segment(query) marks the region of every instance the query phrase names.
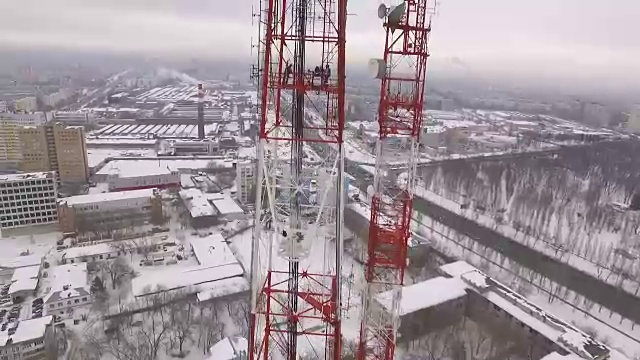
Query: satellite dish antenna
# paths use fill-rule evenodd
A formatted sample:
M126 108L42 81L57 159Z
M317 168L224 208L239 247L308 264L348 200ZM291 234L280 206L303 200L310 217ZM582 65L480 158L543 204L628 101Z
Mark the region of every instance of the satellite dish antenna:
M386 73L386 64L383 59L371 59L368 64L368 70L373 79L381 79Z
M405 13L406 7L406 2L404 2L399 5L391 9L391 10L388 15L388 23L389 27L394 28L399 26L402 19Z
M385 4L380 4L378 8L377 14L380 19L384 19L387 15L389 10Z
M367 188L367 194L369 197L373 197L375 195L375 191L373 186L371 185L370 184Z

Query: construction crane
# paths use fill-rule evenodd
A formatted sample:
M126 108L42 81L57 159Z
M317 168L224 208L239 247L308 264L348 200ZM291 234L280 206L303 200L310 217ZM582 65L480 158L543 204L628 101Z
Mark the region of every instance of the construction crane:
M379 131L377 143L374 183L369 189L371 197L371 212L365 271L366 284L362 296L363 301L360 336L357 355L358 360L389 360L395 357L397 333L405 272L407 265L407 251L411 235L410 228L417 159L419 155L419 137L422 125L422 118L430 26L430 12L427 6L427 0L405 0L396 6L388 7L383 4L378 8L378 16L382 19L386 36L384 58L370 60L371 74L381 81L378 115ZM400 176L395 175L390 167L402 164L409 170ZM378 306L371 306L375 300L386 310L381 312Z
M252 245L250 359L296 359L302 356L321 359L339 359L341 352L340 274L343 245L344 158L343 141L345 94L345 54L346 0L262 0L258 12L260 40L257 45L259 61L252 68L252 75L258 82L259 135L257 153L257 179L255 227ZM326 143L330 151L321 157L313 152L308 145L314 142Z

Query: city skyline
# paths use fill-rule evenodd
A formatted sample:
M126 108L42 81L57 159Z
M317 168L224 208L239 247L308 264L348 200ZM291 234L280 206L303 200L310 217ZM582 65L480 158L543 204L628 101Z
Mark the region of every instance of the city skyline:
M469 0L458 0L439 3L433 27L431 67L443 75L494 77L542 82L556 79L580 83L586 78L603 83L605 87L633 88L637 86L631 79L640 74L640 64L634 61L640 54L640 40L627 34L640 32L640 24L631 21L640 14L640 5L629 0L618 1L616 7L594 0L582 1L572 0L560 2L547 0L531 3L491 0L480 3ZM54 0L46 2L25 0L20 2L12 1L0 3L0 11L7 16L0 26L0 45L28 49L62 49L179 58L195 58L224 60L239 59L251 60L250 42L257 37L256 25L251 23L252 7L257 7L257 2L250 0L221 3L211 1L143 0L132 2L113 0L89 3L78 0ZM381 56L383 36L380 21L375 17L378 2L360 3L351 2L349 8L347 61L352 66L361 64L364 70L368 58Z

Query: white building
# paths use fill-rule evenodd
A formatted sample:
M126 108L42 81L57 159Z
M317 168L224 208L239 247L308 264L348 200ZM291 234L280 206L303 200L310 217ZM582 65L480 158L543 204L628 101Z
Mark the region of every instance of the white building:
M92 301L88 282L87 267L87 263L75 263L54 267L49 271L50 285L51 289L44 299L46 312L50 315L55 315L64 318L71 318L75 310L81 307L89 305Z
M180 184L180 171L173 169L159 161L140 161L114 160L106 165L96 173L95 178L96 182L107 182L109 191L121 191L152 188L157 188L178 187Z
M11 296L14 303L19 303L27 297L35 294L38 285L41 267L41 263L33 266L23 267L15 269L11 279L11 284L9 289L9 293Z
M629 117L627 125L627 130L633 133L640 133L640 105L635 105L637 106L634 106L629 115Z
M7 229L54 223L58 220L56 208L57 194L57 186L54 172L40 172L33 173L6 175L0 175L0 228Z
M236 164L236 180L237 192L238 200L243 204L247 204L253 201L254 196L252 192L256 191L256 175L255 162L248 160L244 160L246 161L241 161Z
M3 119L11 120L19 125L28 126L36 126L45 124L47 122L47 118L44 112L30 113L18 113L4 112L0 112L0 118Z
M141 189L135 190L74 196L62 199L58 203L60 230L64 232L73 232L77 231L84 232L83 227L90 228L96 228L101 226L113 230L141 223L150 219L154 211L162 213L162 204L156 189Z
M44 359L46 355L46 344L51 343L55 345L55 331L52 325L53 319L50 315L49 316L16 322L14 326L0 332L0 358L4 360L31 359Z

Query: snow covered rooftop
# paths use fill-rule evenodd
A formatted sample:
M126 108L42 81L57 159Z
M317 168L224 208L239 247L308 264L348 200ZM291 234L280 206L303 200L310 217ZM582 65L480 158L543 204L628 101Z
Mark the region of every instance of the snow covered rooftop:
M238 263L230 248L225 241L221 234L215 233L206 237L198 238L193 238L189 241L194 252L196 258L201 266L214 266Z
M97 166L109 158L122 157L136 157L155 156L155 151L151 149L121 149L99 148L92 148L87 150L88 166L92 168Z
M20 279L16 281L12 282L9 288L9 294L15 294L22 291L31 291L35 292L35 291L37 287L38 281L37 277L36 279L26 278L28 279Z
M6 182L17 181L31 180L42 179L48 179L54 176L54 172L31 172L33 173L11 174L6 174L0 175L0 181Z
M210 348L210 356L207 360L241 360L248 359L248 342L245 338L239 337L233 337L231 338L227 337L220 341Z
M30 254L32 255L19 256L14 258L8 259L0 259L0 268L12 268L16 269L17 268L34 266L42 264L42 254Z
M17 327L13 335L8 335L8 329L0 332L0 346L6 346L9 340L14 344L15 344L38 339L44 337L47 326L52 324L53 318L52 316L44 316L44 317L21 321L17 323Z
M41 265L39 263L38 265L32 266L23 267L15 269L15 270L12 276L11 281L15 281L27 279L37 279L39 275Z
M77 247L72 247L67 249L63 251L62 257L66 259L72 259L84 256L89 256L105 254L109 253L114 252L114 248L110 244L106 243L99 243L99 244Z
M423 282L408 286L402 288L402 299L400 305L400 316L408 314L466 296L466 284L458 278L436 277ZM380 294L376 296L376 300L387 310L391 310L392 292L388 291Z
M221 216L236 214L243 214L244 212L242 208L228 195L218 194L219 196L216 198L211 200L212 205L216 208Z
M144 273L132 280L132 293L137 297L153 294L163 290L165 291L183 289L190 293L198 292L213 288L213 283L217 281L243 276L243 269L241 265L237 263L207 267L203 266L197 266L178 270L173 268L168 268L167 270Z
M241 277L232 277L234 278L225 279L217 281L211 283L211 288L201 291L197 295L198 302L202 302L230 295L249 291L249 282L245 278Z
M87 263L82 263L77 263L57 266L52 268L49 272L50 284L51 292L61 291L67 288L72 289L87 286Z
M187 188L189 189L184 189L179 192L179 196L183 201L186 207L189 211L192 218L195 218L209 216L214 216L217 214L216 211L211 204L207 199L206 195L199 189L195 188Z
M200 157L196 158L192 157L153 158L147 157L145 158L119 159L111 161L96 173L96 175L103 176L136 177L154 175L160 175L183 171L190 172L194 170L211 168L230 168L234 165L230 162L225 162L223 158L217 157Z
M153 197L155 189L139 189L135 190L116 192L100 193L74 196L63 199L59 201L72 207L78 205L84 205L117 201L124 199L147 199Z
M450 263L440 266L439 270L452 277L458 277L463 274L468 272L475 271L476 268L464 261L455 261L457 262Z

